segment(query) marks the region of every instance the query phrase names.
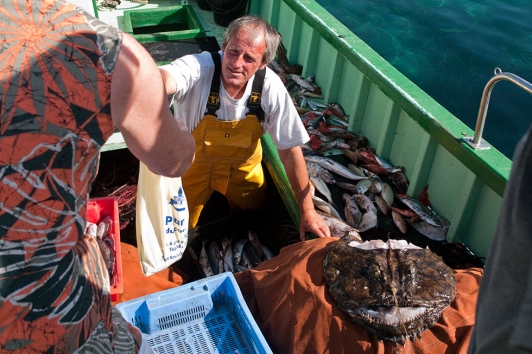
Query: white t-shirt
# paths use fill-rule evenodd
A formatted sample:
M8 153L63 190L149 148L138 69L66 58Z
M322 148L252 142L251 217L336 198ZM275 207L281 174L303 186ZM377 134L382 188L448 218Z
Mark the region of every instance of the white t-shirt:
M183 120L190 131L195 129L206 112L206 105L214 72L214 65L210 52L204 52L197 54L184 56L169 64L159 67L169 73L176 81L178 90L173 99L174 117ZM264 133L268 132L277 148L283 150L302 145L310 139L305 129L290 97L284 85L276 73L267 67L261 98L261 105L264 111L264 120L262 127ZM248 110L247 104L252 88L253 76L248 82L243 98L236 100L230 97L220 81L220 108L216 113L218 119L223 121L238 120L245 118Z

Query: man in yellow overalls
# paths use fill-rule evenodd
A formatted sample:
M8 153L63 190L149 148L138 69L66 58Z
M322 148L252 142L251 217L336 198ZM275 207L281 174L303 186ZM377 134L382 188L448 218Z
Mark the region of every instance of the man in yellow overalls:
M311 232L319 237L330 237L329 228L315 210L310 191L306 165L300 146L310 139L285 87L279 77L266 66L269 61L274 59L280 40L278 32L265 21L255 16L244 16L232 22L224 35L222 49L219 53L206 52L182 57L167 65L160 67L167 93L172 99L175 116L186 123L196 142L196 155L194 163L182 178L190 212L190 227L195 227L204 206L214 191L218 191L226 197L232 209L258 209L266 199L266 184L261 164L262 152L260 137L267 131L275 144L296 197L301 216L300 237L304 241L306 232Z

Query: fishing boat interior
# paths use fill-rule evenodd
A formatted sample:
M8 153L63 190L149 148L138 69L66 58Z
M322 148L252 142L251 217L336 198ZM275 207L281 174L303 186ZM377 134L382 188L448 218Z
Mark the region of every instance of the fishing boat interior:
M93 184L91 198L116 196L120 213L124 289L116 304L208 277L199 260L202 248L215 241L221 249L223 238L229 238L234 242L248 238L252 230L274 257L261 259L249 269L235 274L246 303L273 352L345 352L356 347L370 352L415 351L421 353L466 352L473 325L478 286L494 232L512 162L482 138L483 119L474 132L405 77L314 1L291 0L247 1L193 0L189 1L165 0L134 1L120 0L89 0L83 6L100 19L134 36L160 65L187 54L219 50L223 33L236 10L262 17L281 33L283 46L275 60L281 68L300 68L298 73L276 72L286 78L286 84L312 140L303 148L308 164L337 164L350 171L343 175L333 169L334 182L322 183L320 174L309 176L317 198L316 209L344 223L352 217L348 205L355 204L354 195L367 197L370 206L361 212L367 217L352 227L361 235L361 242L402 240L435 253L454 274L456 290L453 304L438 314L430 326L425 325L413 336L405 333L382 340L382 329L368 329L352 320L330 296L324 274L324 260L332 243L345 235L345 230L330 240L316 239L310 234L305 242L299 240L299 210L275 146L267 135L261 139L264 151L263 164L269 189L268 201L261 210L232 214L223 195L214 193L202 214L196 228L189 230L189 244L182 258L165 271L146 278L139 269L135 228L136 185L138 178L138 161L128 150L118 130L103 147L98 177ZM338 144L329 146L334 129L345 129ZM479 117L484 118L490 95L480 103ZM303 78L311 87L304 87L295 78ZM354 182L349 173L362 177ZM401 320L397 327L407 327Z

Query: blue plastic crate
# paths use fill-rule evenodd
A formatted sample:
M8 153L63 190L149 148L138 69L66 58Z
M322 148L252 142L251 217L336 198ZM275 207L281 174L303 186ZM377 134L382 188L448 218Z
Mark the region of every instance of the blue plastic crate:
M248 308L232 273L228 272L203 279L171 289L159 292L118 304L117 307L126 320L140 329L144 337L157 354L192 353L272 353L264 337L260 331Z

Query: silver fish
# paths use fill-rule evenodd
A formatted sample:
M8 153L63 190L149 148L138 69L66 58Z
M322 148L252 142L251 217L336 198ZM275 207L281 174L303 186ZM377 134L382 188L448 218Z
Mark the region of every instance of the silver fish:
M384 182L381 182L382 189L381 190L381 195L388 205L390 208L393 204L394 198L394 194L393 190L390 185Z
M207 277L210 276L214 275L214 272L210 264L207 253L205 245L205 242L203 242L202 248L200 252L200 257L199 262L201 266L203 271Z
M262 254L262 250L260 240L257 234L257 233L252 230L249 230L248 233L248 238L253 246L257 249L260 254L260 255L261 260L263 256Z
M341 217L335 208L330 204L320 198L316 196L312 196L312 199L315 207L322 211L323 211L340 219L341 219Z
M263 258L262 254L262 250L259 245L259 248L256 248L250 241L250 243L245 244L243 253L248 255L246 256L248 256L251 263L251 268L255 268L256 267L262 262Z
M224 262L225 264L224 257L224 256L221 250L220 249L218 256L218 263L219 273L222 273L227 270L225 270Z
M367 179L369 177L362 177L357 175L346 167L340 163L330 158L321 156L305 156L305 160L318 163L323 167L328 170L348 179L355 180Z
M310 181L317 191L323 195L331 205L335 206L334 201L333 203L332 195L326 183L321 178L317 177L309 177Z
M345 192L342 196L345 206L344 207L345 221L351 226L357 229L362 219L362 213L359 208L353 196L346 193Z
M328 106L315 100L311 98L308 98L307 101L307 103L312 110L316 110L328 108L326 107Z
M353 164L348 164L347 166L349 170L353 171L354 173L358 175L365 176L374 180L376 180L380 181L380 177L374 173L362 167L357 166Z
M309 176L313 176L318 177L325 181L327 183L331 184L335 183L335 180L333 175L319 164L318 163L306 161L307 169Z
M358 230L349 225L342 220L332 216L329 214L316 210L316 211L322 218L329 228L332 236L337 237L342 237L346 235L349 235L353 237L357 240L363 242L358 232Z
M94 238L97 237L97 226L95 223L87 222L86 229L85 233L89 235Z
M443 226L440 221L436 218L434 213L425 206L415 199L409 197L405 195L396 195L396 197L413 211L424 221L436 227L442 228Z
M356 185L357 189L358 189L358 193L356 194L365 194L370 188L373 184L373 181L369 179L359 181Z
M245 271L250 269L240 264L237 264L235 267L235 272L240 272Z
M332 139L332 138L327 135L326 135L319 131L308 126L307 131L309 135L314 135L318 136L321 141L326 143L334 139Z
M366 195L362 194L354 194L353 196L355 200L363 212L374 211L376 215L377 210L376 209L376 208L371 201Z
M333 149L349 149L349 145L339 140L336 140L329 142L324 145L317 150L319 152L324 152Z
M224 269L225 271L234 272L234 266L233 264L234 260L233 253L233 249L231 245L231 241L227 238L224 237L222 240L222 248L224 263Z
M266 246L262 244L259 246L261 246L263 253L264 259L267 260L273 258L274 256L273 252Z
M333 116L328 117L326 118L326 122L330 125L334 125L341 126L347 128L348 126L348 122L340 118L333 115Z
M253 267L253 265L249 255L246 249L247 247L246 248L247 242L244 246L244 248L242 251L242 257L241 259L240 264L248 269L252 269Z
M395 172L402 171L402 169L393 165L383 158L377 154L375 153L373 153L374 156L377 162L384 168L390 172Z
M424 221L420 220L420 218L416 217L410 219L409 222L418 232L427 237L433 240L440 241L445 241L447 233L450 225L449 221L440 215L435 215L434 219L442 225L441 227L436 227Z
M243 249L245 245L248 241L248 239L241 239L234 244L233 249L233 255L234 265L235 265L239 264L242 258L242 255Z
M214 274L219 274L224 271L223 270L223 262L220 270L220 251L218 246L213 240L209 245L207 253Z
M99 223L98 224L97 229L96 236L101 238L103 239L108 233L112 226L112 221L111 217L106 217Z
M367 212L363 213L362 218L358 226L358 231L363 232L372 229L378 226L378 222L376 208L372 208L374 209L369 209Z
M307 104L309 99L305 96L297 96L296 103L297 106L305 108L309 108L313 110L315 110Z
M309 91L314 92L316 91L316 87L312 84L310 83L300 76L295 74L291 74L290 77L294 82L303 88Z
M323 99L324 98L323 95L317 94L316 93L305 90L303 90L300 94L304 95L308 97Z
M356 185L346 182L342 182L336 181L335 184L340 187L354 194L357 193L359 193L359 191Z

